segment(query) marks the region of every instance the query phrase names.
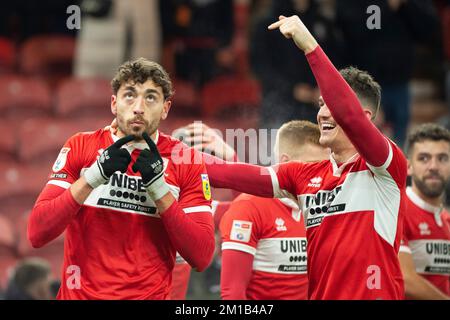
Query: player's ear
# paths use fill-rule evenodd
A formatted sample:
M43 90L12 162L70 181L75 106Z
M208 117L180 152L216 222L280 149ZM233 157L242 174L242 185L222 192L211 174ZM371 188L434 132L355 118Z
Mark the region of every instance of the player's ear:
M282 153L280 156L279 163L283 163L288 162L291 160L289 155L285 153Z
M364 112L366 116L369 120L372 120L373 113L372 110L371 110L367 108L366 109L365 107Z
M111 110L113 115L116 116L117 116L117 97L116 95L112 95L111 98Z
M165 100L164 104L163 105L163 109L161 117L162 120L165 120L168 116L169 111L171 107L171 100Z
M410 177L413 173L413 169L411 163L411 162L408 158L407 160L407 173Z

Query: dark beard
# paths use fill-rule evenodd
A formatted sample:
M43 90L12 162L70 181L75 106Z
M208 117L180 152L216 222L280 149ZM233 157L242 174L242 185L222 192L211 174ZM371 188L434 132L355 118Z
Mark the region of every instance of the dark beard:
M414 176L412 176L412 178L415 184L419 190L422 194L429 198L436 198L441 196L445 189L446 184L443 178L439 176L439 178L442 182L440 186L435 188L431 188L422 180L421 180Z
M126 125L128 125L128 123L123 124L123 123L119 118L117 119L118 123L118 129L126 136L130 135L134 135L135 137L134 141L137 142L141 142L143 141L142 134L146 131L150 136L155 133L159 126L159 121L155 120L149 124L146 121L143 130L134 130L130 127Z

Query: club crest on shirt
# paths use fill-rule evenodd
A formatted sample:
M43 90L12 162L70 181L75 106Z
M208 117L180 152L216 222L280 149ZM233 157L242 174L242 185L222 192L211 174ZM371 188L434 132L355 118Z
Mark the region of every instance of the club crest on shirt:
M201 174L202 184L203 193L206 200L210 200L211 198L211 190L209 180L209 178L207 174Z
M66 163L68 154L71 149L66 147L62 148L52 168L53 172L57 172L63 169Z

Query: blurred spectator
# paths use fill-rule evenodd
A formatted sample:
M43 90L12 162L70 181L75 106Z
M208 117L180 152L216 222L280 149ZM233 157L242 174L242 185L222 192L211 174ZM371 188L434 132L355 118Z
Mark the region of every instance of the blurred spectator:
M268 14L254 25L250 41L252 70L262 83L263 93L261 127L270 128L277 128L283 123L292 119L304 119L316 122L317 109L316 105L319 94L315 81L306 59L302 59L300 50L291 42L287 41L277 32L267 30L268 25L278 20L279 15L289 16L294 14L298 15L313 34L338 68L344 65L344 44L339 29L334 26L333 2L328 0L323 1L303 0L278 0L272 2L272 7Z
M117 68L123 61L145 56L148 60L159 61L161 53L161 27L158 4L158 0L129 0L125 1L115 0L83 0L81 4L82 16L81 29L78 36L77 51L74 75L81 77L101 77L112 78Z
M233 33L233 0L160 0L164 44L167 49L165 56L168 61L163 62L169 72L175 73L177 77L190 81L199 86L216 76L224 72L228 72L233 63L233 54L230 47Z
M32 0L16 0L14 1L2 1L0 13L0 35L5 36L15 42L19 42L36 35L47 34L62 34L75 35L76 30L69 30L66 26L66 21L68 17L66 10L69 5L78 5L81 0L61 0L57 1L51 0L42 0L38 1Z
M5 293L5 300L48 300L56 298L52 295L51 286L51 275L50 266L48 262L40 258L29 258L19 262L15 269L13 276Z
M410 115L410 101L409 82L413 72L415 53L415 43L429 43L437 40L439 34L437 17L431 0L348 0L346 1L336 1L337 7L337 23L343 30L345 39L348 44L348 58L351 64L368 71L382 87L382 105L385 116L385 120L393 126L394 138L399 145L403 146ZM371 16L367 12L367 8L372 5L377 5L380 9L381 29L367 29L367 19Z

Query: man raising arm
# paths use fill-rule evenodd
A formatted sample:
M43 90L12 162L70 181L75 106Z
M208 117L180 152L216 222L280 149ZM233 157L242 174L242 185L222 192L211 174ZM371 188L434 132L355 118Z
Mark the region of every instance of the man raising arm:
M309 294L310 299L402 299L404 294L402 276L398 260L399 237L404 209L402 200L405 196L406 160L400 149L391 141L382 135L370 120L376 116L380 101L380 87L367 73L354 68L346 68L339 73L297 16L288 17L280 16L280 20L271 25L268 29L278 29L286 38L293 38L295 43L305 54L321 90L320 107L317 118L321 134L320 144L331 149L331 160L315 164L287 163L268 168L242 164L206 164L213 186L234 188L239 191L261 196L289 197L297 199L304 215L307 229L308 254Z

